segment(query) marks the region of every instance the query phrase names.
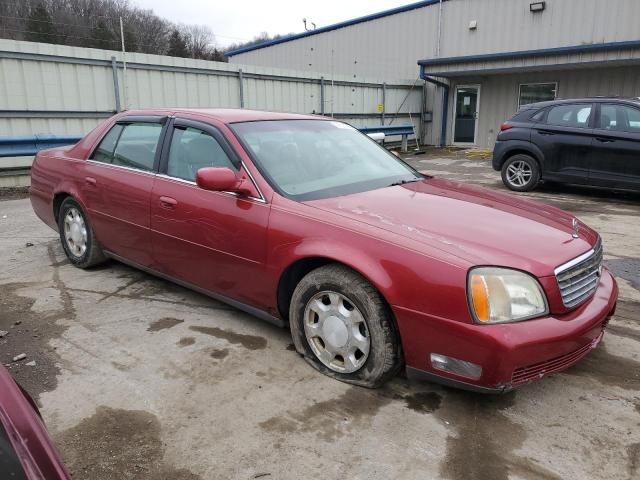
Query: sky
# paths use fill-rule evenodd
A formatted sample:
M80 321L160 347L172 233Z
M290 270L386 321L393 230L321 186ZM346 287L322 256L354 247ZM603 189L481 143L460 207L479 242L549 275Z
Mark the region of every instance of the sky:
M176 23L201 24L209 26L216 35L217 46L224 47L230 44L252 39L256 35L264 31L270 34L285 34L293 32L298 33L304 31L302 19L307 17L307 23L314 22L318 28L357 17L412 3L412 0L326 0L318 1L296 0L237 0L233 1L207 0L130 0L131 4L147 9L152 9L158 15Z

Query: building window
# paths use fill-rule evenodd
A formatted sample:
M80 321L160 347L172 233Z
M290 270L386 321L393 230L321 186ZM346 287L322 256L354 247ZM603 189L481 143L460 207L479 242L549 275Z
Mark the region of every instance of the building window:
M553 82L554 83L538 83L520 84L519 89L519 107L529 104L538 102L554 100L556 98L557 88L557 83Z

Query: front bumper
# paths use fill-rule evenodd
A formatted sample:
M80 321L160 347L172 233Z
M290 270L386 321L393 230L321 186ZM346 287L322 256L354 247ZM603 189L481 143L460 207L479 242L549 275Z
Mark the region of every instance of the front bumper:
M492 393L503 392L568 368L579 361L598 345L605 327L615 310L618 288L613 276L604 268L599 285L591 298L579 307L564 315L546 317L511 324L477 325L435 317L399 307L393 307L400 329L408 375L448 384L463 388ZM431 352L474 363L483 367L480 379L474 380L433 368L429 361Z

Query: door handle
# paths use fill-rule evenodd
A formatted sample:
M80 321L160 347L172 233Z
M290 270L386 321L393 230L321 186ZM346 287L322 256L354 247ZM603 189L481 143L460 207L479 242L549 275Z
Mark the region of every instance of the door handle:
M91 177L85 177L85 183L91 186L96 186L97 182L95 178Z
M596 137L595 139L600 142L603 143L610 143L615 141L616 140L612 139L601 137Z
M553 132L548 131L544 130L537 130L540 135L547 136L551 136L556 134Z
M160 204L163 208L172 209L176 206L178 202L173 198L165 196L161 196L159 199Z

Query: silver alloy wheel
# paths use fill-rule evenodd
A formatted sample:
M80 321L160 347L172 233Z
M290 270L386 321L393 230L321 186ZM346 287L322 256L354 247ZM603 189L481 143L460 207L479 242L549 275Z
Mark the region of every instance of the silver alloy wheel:
M66 213L64 220L64 236L69 250L74 256L79 258L83 256L87 248L87 231L84 219L78 210L72 207Z
M532 177L533 173L531 165L525 161L520 160L514 162L507 167L507 180L513 185L517 187L522 187L528 184Z
M317 358L327 367L334 371L341 373L351 373L360 369L364 364L368 356L371 344L367 325L365 319L355 304L342 294L331 291L324 291L318 293L311 298L304 309L304 330L307 341Z

